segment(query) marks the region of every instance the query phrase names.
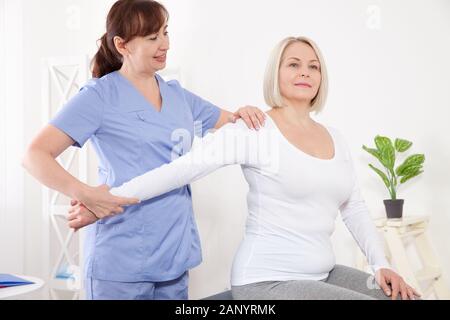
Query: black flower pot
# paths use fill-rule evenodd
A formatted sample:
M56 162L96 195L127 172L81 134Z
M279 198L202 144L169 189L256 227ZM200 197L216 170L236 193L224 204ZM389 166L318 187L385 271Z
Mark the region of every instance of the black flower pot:
M397 199L395 200L385 200L383 201L385 206L387 217L389 219L402 218L404 200L402 199Z

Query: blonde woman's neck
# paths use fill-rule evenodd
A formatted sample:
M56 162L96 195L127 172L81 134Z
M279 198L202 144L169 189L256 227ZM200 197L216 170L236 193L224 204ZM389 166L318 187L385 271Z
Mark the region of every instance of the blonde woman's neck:
M309 101L308 103L289 104L284 107L271 108L273 109L268 113L275 116L284 122L293 125L302 127L306 129L312 127L317 123L310 117L311 109Z

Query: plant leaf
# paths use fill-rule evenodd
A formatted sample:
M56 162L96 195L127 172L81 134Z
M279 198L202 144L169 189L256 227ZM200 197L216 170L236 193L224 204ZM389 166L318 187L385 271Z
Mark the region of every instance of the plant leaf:
M417 171L417 172L411 175L409 175L402 177L402 178L400 182L402 184L409 180L410 179L415 177L419 175L425 171Z
M385 146L389 146L392 148L394 148L391 140L387 137L382 136L378 135L377 135L374 140L376 146L378 150L378 151L382 152L381 151Z
M369 167L375 171L382 179L387 188L389 189L390 186L388 176L387 178L386 174L379 169L375 167L371 164L369 164Z
M376 149L369 148L364 145L362 146L364 147L362 147L365 151L369 153L379 160L381 163L381 156L380 152Z
M382 145L381 154L382 163L385 167L391 171L392 174L393 170L393 169L395 161L395 150L392 145L386 144L384 145Z
M415 154L410 156L409 156L396 170L397 175L401 175L401 174L405 169L406 167L411 166L416 166L421 165L423 164L425 160L425 156L422 154Z
M421 165L411 165L402 168L401 172L397 173L398 176L405 176L413 174L418 171L419 171L424 167Z
M395 148L397 151L398 152L404 152L408 150L412 145L413 143L407 140L397 138L395 141Z

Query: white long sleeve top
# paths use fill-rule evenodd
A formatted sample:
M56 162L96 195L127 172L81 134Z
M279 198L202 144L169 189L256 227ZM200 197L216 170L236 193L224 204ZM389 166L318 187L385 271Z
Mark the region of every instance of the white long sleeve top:
M231 284L235 286L264 281L307 280L320 280L326 278L335 265L335 258L330 238L335 228L336 217L339 211L344 222L374 271L390 267L385 257L382 241L371 219L365 202L362 198L353 166L351 154L344 137L334 128L325 125L334 142L334 158L327 160L314 157L302 151L289 142L279 130L274 121L268 116L265 126L258 131L249 130L241 119L236 124L229 124L214 133L209 134L199 142L184 156L135 178L119 187L111 189L112 194L127 197L134 197L144 201L190 183L221 167L234 164L240 164L250 189L247 196L248 214L244 238L235 256L232 269Z

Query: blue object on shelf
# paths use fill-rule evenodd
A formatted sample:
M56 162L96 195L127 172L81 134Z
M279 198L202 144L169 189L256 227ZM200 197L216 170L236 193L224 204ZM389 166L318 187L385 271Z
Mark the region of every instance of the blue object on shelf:
M62 265L59 269L56 275L55 276L56 279L75 279L75 278L72 272L69 271L69 269L68 265Z

